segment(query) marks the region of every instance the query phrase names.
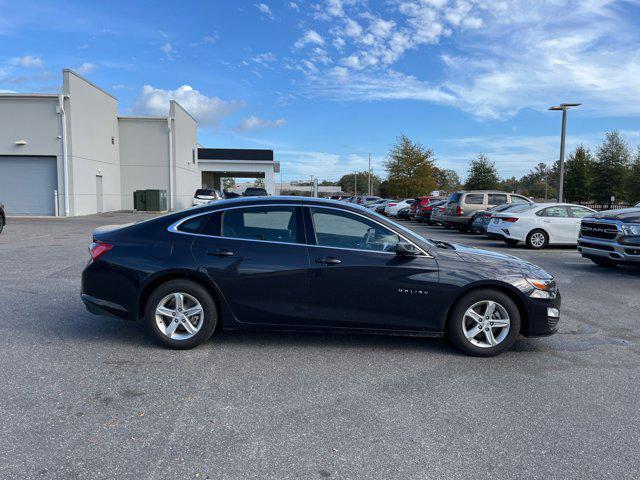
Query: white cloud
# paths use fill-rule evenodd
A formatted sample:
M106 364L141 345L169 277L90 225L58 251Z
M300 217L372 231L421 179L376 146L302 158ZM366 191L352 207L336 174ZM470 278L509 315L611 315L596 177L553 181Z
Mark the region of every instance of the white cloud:
M145 84L140 95L134 103L133 108L134 113L164 116L168 114L170 100L175 100L197 119L201 125L206 126L217 127L221 120L245 105L243 101L226 101L216 97L209 97L187 85L180 86L174 90L165 90L156 88Z
M201 43L204 44L213 44L217 42L219 38L217 34L211 34L213 35L208 35L203 37Z
M86 62L81 65L75 68L74 71L78 73L78 74L85 75L91 74L96 69L96 65L92 63Z
M171 59L173 55L176 51L173 46L169 42L165 42L160 48L161 51L165 53L168 58Z
M294 47L297 49L303 48L305 45L310 44L324 45L325 41L319 33L314 30L307 30L302 37L295 42Z
M274 17L269 5L268 5L264 3L258 3L254 5L263 15L269 17L267 18L273 19Z
M278 127L282 126L286 123L284 118L280 118L275 120L268 120L262 119L254 115L252 115L243 119L240 123L236 129L237 131L244 132L261 129Z
M8 62L12 65L19 66L25 68L41 68L44 66L44 62L38 57L27 55L26 56L13 58Z
M252 56L252 61L256 63L260 64L264 66L268 66L271 63L275 62L278 58L271 52L267 52L265 53L259 54L253 57Z
M0 93L5 94L10 94L17 93L17 92L12 90L0 89Z
M296 3L292 1L291 0L288 4L289 8L293 9L294 10L299 10L299 5Z

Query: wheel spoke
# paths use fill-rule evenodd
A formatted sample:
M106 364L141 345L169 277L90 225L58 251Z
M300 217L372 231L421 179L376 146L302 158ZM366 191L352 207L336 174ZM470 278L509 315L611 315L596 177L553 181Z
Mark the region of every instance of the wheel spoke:
M166 336L171 337L177 328L180 322L172 321L166 326L165 334Z
M492 322L493 323L492 327L497 328L507 327L511 325L509 319L493 319Z
M482 331L482 327L480 325L476 325L471 328L467 330L466 335L467 339L471 340L472 339L476 336Z
M184 307L184 296L180 293L174 293L175 306L176 310L179 309L183 309Z
M493 346L497 344L497 342L493 334L492 328L488 328L484 330L484 334L489 345Z
M202 313L202 306L198 305L185 310L184 311L183 313L186 317L190 317Z
M174 312L174 311L170 309L163 306L159 306L156 310L156 313L164 316L171 317L173 316Z
M186 329L188 333L193 335L194 334L198 331L194 325L185 317L184 316L181 322L180 322L185 329Z
M470 317L471 318L476 322L478 323L482 321L482 316L476 312L472 309L470 309L466 312L466 316Z
M484 316L490 319L493 315L495 311L496 306L495 302L491 301L490 300L487 304L484 314Z

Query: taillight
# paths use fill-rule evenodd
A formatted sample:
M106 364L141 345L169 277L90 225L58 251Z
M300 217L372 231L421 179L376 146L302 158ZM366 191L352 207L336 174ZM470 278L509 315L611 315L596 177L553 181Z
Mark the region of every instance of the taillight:
M456 211L456 215L458 216L462 216L463 212L462 208L459 206L457 206Z
M388 206L392 207L397 205L397 203L389 203Z
M94 242L90 244L89 249L90 254L93 261L97 260L99 257L113 248L113 245L105 242L101 242L97 241L99 242Z
M514 223L518 221L518 218L514 217L504 217L506 218L501 218L502 221L510 223Z

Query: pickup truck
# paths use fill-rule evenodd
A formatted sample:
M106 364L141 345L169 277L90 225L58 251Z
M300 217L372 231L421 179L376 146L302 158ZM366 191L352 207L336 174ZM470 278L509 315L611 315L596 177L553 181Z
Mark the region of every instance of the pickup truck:
M586 258L601 266L610 267L623 263L640 265L640 203L636 207L616 210L604 211L582 219L578 242L578 251Z

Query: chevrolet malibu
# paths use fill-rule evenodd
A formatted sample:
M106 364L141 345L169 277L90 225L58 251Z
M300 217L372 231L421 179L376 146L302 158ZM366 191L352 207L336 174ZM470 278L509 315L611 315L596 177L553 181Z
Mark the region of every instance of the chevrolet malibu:
M493 356L510 348L520 334L530 337L554 334L558 329L560 298L554 278L540 268L515 257L427 239L363 207L337 201L295 197L246 197L217 202L126 226L96 228L90 248L91 258L82 275L82 299L90 312L145 322L151 333L160 343L173 348L192 348L206 341L217 329L236 330L245 329L323 331L386 334L432 337L446 336L462 351L475 356Z

